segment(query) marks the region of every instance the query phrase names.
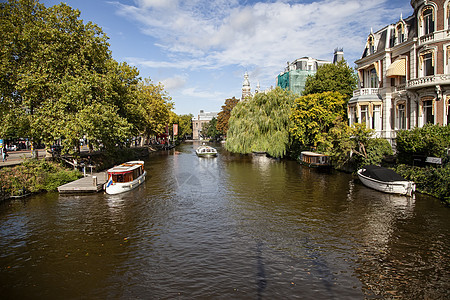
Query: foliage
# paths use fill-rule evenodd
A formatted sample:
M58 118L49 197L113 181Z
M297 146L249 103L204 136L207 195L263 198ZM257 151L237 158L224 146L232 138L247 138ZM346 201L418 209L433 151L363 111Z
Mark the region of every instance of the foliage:
M388 155L392 155L392 148L387 140L380 138L373 138L374 130L365 128L365 124L355 124L351 127L339 117L335 121L329 132L322 136L318 146L319 150L325 153L331 157L333 165L338 169L342 169L345 167L351 167L356 170L364 165L380 165L384 157Z
M228 151L245 154L254 151L266 152L273 157L283 157L286 153L290 145L290 137L289 133L290 123L289 115L294 104L295 95L278 87L267 93L259 93L249 100L239 102L232 111L229 121L229 129L227 133L227 138L226 147Z
M202 129L202 132L204 135L213 139L218 139L222 133L222 132L217 129L217 124L218 120L214 117L211 121L204 125Z
M177 138L179 139L183 139L188 135L192 135L192 124L193 114L177 115L176 114L172 112L171 116L170 127L173 128L173 124L178 124L178 133Z
M352 97L353 93L357 86L357 78L354 70L347 65L346 61L342 60L335 64L327 64L320 66L315 74L310 76L306 79L305 88L302 95L316 94L326 92L338 92L344 96L347 101Z
M236 105L240 101L234 97L225 100L225 104L222 106L222 110L218 113L217 120L217 130L223 132L224 135L226 135L229 128L229 119L231 115L231 112Z
M0 126L0 137L27 137L36 142L43 141L47 146L62 138L65 152L78 153L80 138L87 137L90 142L90 148L114 149L125 144L134 135L154 133L160 132L168 121L168 112L174 107L162 86L152 84L150 80L141 81L137 68L113 60L109 49L108 38L98 26L89 22L85 25L80 18L80 12L64 4L57 5L47 8L35 0L12 0L0 4L1 29L0 44L0 118L6 126Z
M447 164L446 166L438 168L434 167L428 167L424 168L405 165L401 164L396 167L396 172L403 176L403 177L416 183L416 190L420 192L425 193L446 201L447 204L450 204L450 187L449 183L450 173L450 164Z
M150 79L145 79L145 81L141 82L137 85L136 100L136 105L138 109L138 119L134 122L137 126L139 133L148 136L156 135L164 133L166 126L170 123L171 111L173 108L173 103L170 98L164 90L161 84L156 85L151 82Z
M69 170L64 168L60 165L55 163L42 160L29 159L24 161L21 165L10 168L7 167L0 170L0 184L1 192L7 194L14 196L20 195L31 192L31 193L43 191L56 191L57 187L66 183L77 179L82 176L80 172L75 170Z
M414 155L437 157L444 158L446 155L446 149L450 148L450 125L444 126L429 124L427 124L420 128L415 128L411 130L402 130L397 133L396 141L398 154L397 156L400 163L412 164Z
M317 143L322 139L321 136L327 132L333 126L333 122L339 117L346 117L346 112L345 108L346 102L343 96L337 92L325 92L318 94L312 94L300 97L295 100L295 105L291 115L292 125L290 129L290 132L300 145L309 146L317 146Z

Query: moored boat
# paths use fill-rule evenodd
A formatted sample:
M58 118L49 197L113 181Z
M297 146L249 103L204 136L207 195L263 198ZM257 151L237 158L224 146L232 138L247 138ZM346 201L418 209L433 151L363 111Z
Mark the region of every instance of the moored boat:
M144 161L130 161L119 165L112 168L107 171L108 175L108 180L104 186L104 190L109 194L117 194L132 190L141 184L145 181L146 173L144 169Z
M197 156L202 157L210 157L217 156L217 150L214 148L210 146L204 144L200 146L195 150Z
M391 169L389 169L372 165L368 165L358 170L357 173L358 177L363 184L368 187L382 192L396 194L406 195L411 196L415 189L415 184L413 181L409 181L404 178Z
M326 155L318 153L307 151L302 151L300 157L300 162L305 165L309 167L329 167L331 166L329 157Z

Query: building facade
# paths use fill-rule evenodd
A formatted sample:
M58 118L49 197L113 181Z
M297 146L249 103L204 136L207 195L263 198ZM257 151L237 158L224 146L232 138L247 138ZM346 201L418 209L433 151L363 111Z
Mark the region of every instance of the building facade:
M291 63L287 62L287 65L284 71L277 76L277 85L285 90L289 90L298 95L301 95L305 87L307 77L310 75L314 75L319 67L326 64L330 64L333 62L329 61L315 59L311 57L303 57L298 59ZM337 47L334 52L333 64L339 61L344 59L344 53L342 48L338 49Z
M356 61L359 83L359 88L353 92L353 96L348 103L348 116L350 124L357 123L365 123L368 128L374 129L378 137L386 138L393 144L398 130L409 129L416 127L421 127L427 123L445 125L450 124L449 102L450 94L450 0L411 0L411 4L414 9L413 15L406 18L401 17L395 24L390 24L378 31L369 34L363 53L362 58Z
M203 139L202 130L204 125L209 122L214 118L217 118L218 113L216 112L205 112L201 109L200 112L197 117L196 119L195 116L192 120L193 132L193 139L195 140L199 140Z

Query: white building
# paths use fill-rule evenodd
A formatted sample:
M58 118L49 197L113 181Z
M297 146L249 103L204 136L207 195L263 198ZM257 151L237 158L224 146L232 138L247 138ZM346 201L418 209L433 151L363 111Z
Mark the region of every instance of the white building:
M209 122L214 118L217 118L218 112L205 112L201 109L200 112L197 117L196 119L195 116L192 120L193 130L193 139L195 140L199 140L203 138L202 133L203 125Z

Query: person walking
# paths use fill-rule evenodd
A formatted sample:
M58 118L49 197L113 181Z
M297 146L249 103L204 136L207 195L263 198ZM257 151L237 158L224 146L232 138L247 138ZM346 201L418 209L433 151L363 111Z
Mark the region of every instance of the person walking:
M2 150L2 160L3 162L7 161L7 156L8 156L6 147L3 147Z

